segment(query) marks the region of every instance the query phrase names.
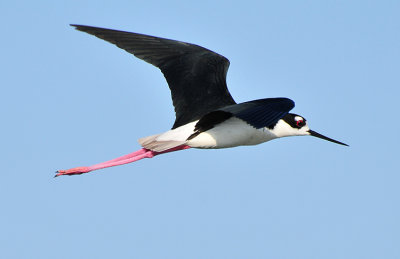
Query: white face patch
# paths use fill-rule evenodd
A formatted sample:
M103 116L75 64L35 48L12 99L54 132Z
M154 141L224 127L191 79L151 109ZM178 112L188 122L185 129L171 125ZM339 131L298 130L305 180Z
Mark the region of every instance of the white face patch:
M306 124L304 126L299 129L300 128L294 128L292 127L287 123L283 120L282 119L278 121L278 122L274 128L274 129L270 131L278 137L296 136L309 135L309 128L308 126L306 121ZM295 116L298 118L301 118L301 120L305 120L301 117L299 116Z
M300 116L297 116L294 118L296 122L302 120L304 121L304 118Z

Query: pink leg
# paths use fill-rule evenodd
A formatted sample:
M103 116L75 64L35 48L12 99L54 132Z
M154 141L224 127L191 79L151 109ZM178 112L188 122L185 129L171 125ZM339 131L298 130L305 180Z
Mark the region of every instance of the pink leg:
M99 166L105 164L109 164L113 162L121 161L122 160L129 159L129 158L144 154L150 150L148 150L143 148L139 150L128 154L111 160L97 164Z
M190 148L190 147L185 145L183 146L178 146L162 152L157 152L149 150L144 148L129 154L120 157L109 161L90 166L86 167L79 167L73 168L66 170L57 170L55 177L62 175L72 175L81 174L100 169L115 166L129 163L140 160L144 158L151 158L155 156L160 154L182 150Z

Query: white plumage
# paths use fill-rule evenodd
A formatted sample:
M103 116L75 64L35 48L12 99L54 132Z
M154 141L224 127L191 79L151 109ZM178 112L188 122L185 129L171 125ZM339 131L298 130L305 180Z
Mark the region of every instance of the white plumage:
M198 121L193 122L157 135L150 136L139 139L139 143L145 148L153 151L160 152L182 145L187 145L193 148L211 149L226 148L247 145L255 145L281 137L290 136L309 135L308 131L309 129L307 125L306 125L300 129L293 128L283 120L279 120L273 129L265 127L257 129L240 119L235 117L229 119L204 132L202 132L195 137L189 140L188 139L195 131L195 126Z

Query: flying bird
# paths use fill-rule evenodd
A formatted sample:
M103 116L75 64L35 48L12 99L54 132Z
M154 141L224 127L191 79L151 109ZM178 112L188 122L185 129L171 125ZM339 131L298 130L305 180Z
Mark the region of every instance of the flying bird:
M86 167L77 167L66 170L58 170L55 176L80 174L104 168L130 163L145 158L151 158L157 155L190 148L209 149L227 148L246 145L255 145L278 138L290 136L304 136L309 135L342 145L346 144L317 133L309 128L307 120L302 116L288 112L296 106L293 101L287 98L266 98L240 103L236 103L227 89L226 76L230 61L225 57L203 47L189 43L141 34L81 25L71 25L80 31L88 33L111 43L145 61L159 68L164 75L170 88L173 104L175 109L176 119L171 129L163 133L145 137L138 140L143 149L109 161Z

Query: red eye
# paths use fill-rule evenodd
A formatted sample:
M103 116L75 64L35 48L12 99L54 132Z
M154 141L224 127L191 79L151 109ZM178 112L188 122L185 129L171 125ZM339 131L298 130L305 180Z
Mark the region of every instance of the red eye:
M302 120L298 120L296 123L296 124L299 128L303 126L304 126L304 121Z

